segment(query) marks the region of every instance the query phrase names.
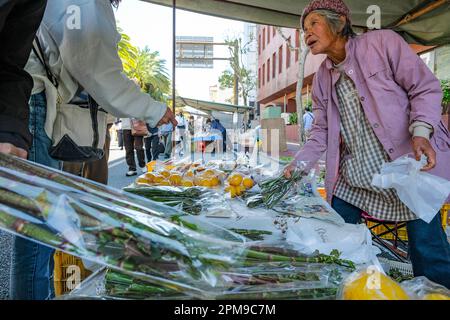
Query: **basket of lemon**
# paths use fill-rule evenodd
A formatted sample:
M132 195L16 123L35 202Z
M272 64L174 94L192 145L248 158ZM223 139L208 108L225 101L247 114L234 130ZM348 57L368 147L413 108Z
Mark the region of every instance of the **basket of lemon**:
M229 193L231 198L239 197L239 196L243 195L246 191L251 189L254 187L255 183L251 176L246 176L241 173L237 172L230 174L226 181L226 185L224 189L225 192Z
M139 186L164 186L187 187L194 187L194 186L210 188L217 188L221 186L226 175L221 171L216 169L207 168L195 165L188 166L184 165L178 166L167 165L159 168L153 168L153 170L140 176L135 180L135 184Z

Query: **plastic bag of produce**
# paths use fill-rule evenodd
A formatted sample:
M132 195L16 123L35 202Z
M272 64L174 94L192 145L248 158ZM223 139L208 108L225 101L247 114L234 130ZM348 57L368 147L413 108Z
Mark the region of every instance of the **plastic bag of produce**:
M409 300L410 298L405 290L396 282L386 275L384 273L381 268L374 266L369 266L357 270L349 275L343 282L338 292L338 299L345 300Z
M332 222L339 225L344 225L345 223L344 219L316 192L317 177L315 175L315 169L312 169L308 175L304 177L297 183L297 187L289 191L288 195L281 200L278 204L273 207L274 210L280 213L307 218L312 218Z
M372 184L376 187L385 189L390 188L394 188L402 202L421 219L428 223L434 218L450 194L450 181L428 173L419 170L426 164L426 159L423 155L420 162L406 156L392 162L383 164L380 174L376 174L373 178Z
M242 286L223 277L230 272L245 274L251 281L253 273L246 268L263 265L270 268L289 267L299 263L320 263L326 265L344 264L351 265L335 256L306 257L300 254L281 251L276 254L269 248L251 248L236 234L165 205L53 169L11 156L0 154L0 228L8 232L105 266L151 283L155 287L161 287L197 298L215 298L223 296L223 292L238 292ZM296 288L296 280L290 281L288 276L283 283L270 282L271 287L281 290ZM248 288L252 292L266 292L257 288ZM250 298L247 291L245 298Z
M308 219L300 218L299 222L289 221L286 236L286 240L302 253L311 254L315 251L325 254L329 254L334 250L341 252L342 259L348 259L358 264L369 263L376 260L376 254L380 253L379 249L372 245L372 241L370 231L363 225L344 224L340 225L316 219Z
M242 237L238 236L230 242L229 237L233 238L233 233L199 220L183 220L183 213L170 207L148 200L131 195L55 170L51 170L27 161L0 154L0 229L93 262L140 275L157 282L186 289L192 289L192 283L198 283L198 287L213 288L217 282L216 272L227 265L237 263L236 259L243 254ZM220 237L223 233L228 234L229 238Z
M410 296L415 299L428 300L450 300L450 290L441 285L435 283L423 276L419 276L410 280L404 281L401 283L401 287L406 291L407 291Z
M299 162L295 168L291 172L290 178L286 178L284 175L284 168L278 172L275 176L264 180L259 183L261 190L262 200L265 206L270 209L274 208L278 203L289 196L293 190L297 189L300 182L309 172L305 171L308 165L306 162Z

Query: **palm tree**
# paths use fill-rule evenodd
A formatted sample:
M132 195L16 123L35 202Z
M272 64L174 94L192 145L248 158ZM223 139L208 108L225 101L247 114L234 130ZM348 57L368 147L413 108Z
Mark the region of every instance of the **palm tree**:
M160 58L158 51L152 51L147 47L140 49L134 46L131 42L130 37L119 28L118 28L121 38L118 47L119 55L122 61L124 72L129 78L133 79L139 84L143 91L148 93L156 100L166 102L167 97L171 90L171 82L165 65L166 61Z
M138 48L137 48L131 44L130 37L121 30L123 29L118 28L118 32L121 34L121 39L118 45L118 52L123 64L124 71L127 75L132 70L136 68L136 60L138 52Z
M137 80L143 90L151 95L155 100L164 101L171 90L171 82L165 65L166 61L160 58L158 51L151 51L147 46L143 49L139 49L137 55L135 62L135 67L129 72L129 76Z

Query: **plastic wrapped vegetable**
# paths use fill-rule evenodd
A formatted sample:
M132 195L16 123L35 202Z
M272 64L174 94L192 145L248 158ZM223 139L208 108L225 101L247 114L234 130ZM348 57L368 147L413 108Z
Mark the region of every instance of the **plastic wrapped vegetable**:
M229 282L229 275L247 276L248 285L254 285L252 277L266 277L266 273L272 274L270 285L276 290L291 290L290 297L298 296L297 278L287 283L288 276L281 282L277 280L275 268L295 267L299 264L314 263L338 267L339 263L351 270L352 265L335 255L306 256L280 248L248 246L235 234L213 225L202 222L195 216L183 216L182 212L162 204L87 181L83 179L20 159L0 154L0 228L14 234L122 272L135 278L144 280L153 286L172 290L179 294L208 299L222 297L225 292L240 292L235 280ZM257 289L246 288L246 295L232 297L258 298L270 297ZM265 266L264 274L246 269Z
M280 172L277 177L267 179L259 183L261 189L262 199L264 204L267 208L271 209L279 203L283 199L287 196L290 191L297 187L298 184L301 180L307 173L304 171L308 164L302 162L291 172L291 176L289 179L284 176L283 172Z

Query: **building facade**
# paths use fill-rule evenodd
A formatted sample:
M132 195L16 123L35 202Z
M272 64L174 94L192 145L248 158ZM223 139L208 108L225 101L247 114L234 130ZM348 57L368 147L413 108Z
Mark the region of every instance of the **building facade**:
M273 26L266 26L262 25L258 27L257 35L258 47L258 76L257 85L258 91L257 100L263 110L264 106L275 105L282 107L282 112L295 112L296 108L295 95L298 76L300 55L298 50L299 46L299 29L277 28ZM306 92L311 85L313 75L318 69L325 57L324 55L308 55L305 65L305 77L303 90Z
M298 38L299 34L299 30L295 29L281 28L277 28L273 26L259 25L257 29L258 56L257 101L260 107L261 112L265 107L274 105L281 107L282 113L291 113L296 112L296 89L298 77L300 56L299 51L295 49L300 46ZM439 79L450 78L450 46L433 49L433 47L426 47L415 45L411 45L412 49L417 53L427 52L426 56L422 55L422 57ZM303 95L310 97L311 88L313 76L326 57L325 55L316 55L308 54L305 64L303 89L302 90ZM296 126L286 126L286 134L289 142L298 142L297 130Z

